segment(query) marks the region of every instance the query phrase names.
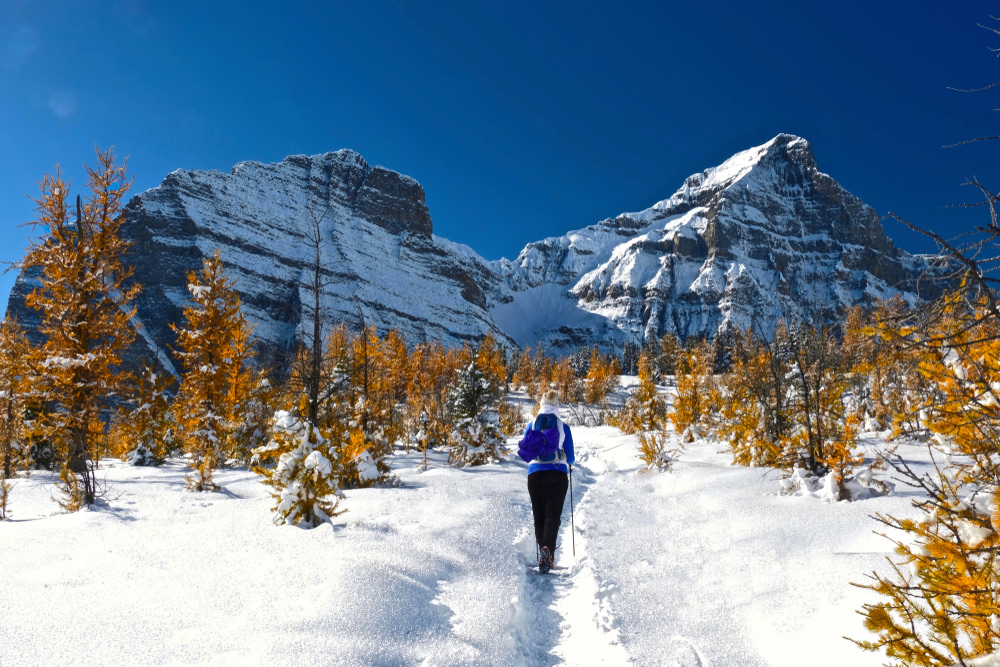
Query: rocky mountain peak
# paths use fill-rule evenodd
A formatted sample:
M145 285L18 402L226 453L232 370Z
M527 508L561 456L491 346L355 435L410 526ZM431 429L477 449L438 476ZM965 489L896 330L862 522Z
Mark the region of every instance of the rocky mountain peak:
M885 234L876 212L819 169L810 144L800 137L783 133L764 144L738 153L723 163L690 176L672 196L643 211L621 215L559 237L528 245L515 261L499 265L512 296L494 307L494 316L503 327L517 327L515 338L524 345L540 342L551 349L610 342L642 342L670 331L680 337L711 336L729 327L773 330L779 320L833 317L850 306L900 294L914 302L916 280L928 261L902 253ZM540 321L515 323L515 314L525 312L525 303L540 298L542 291L565 316L557 330ZM560 285L557 298L551 286Z
M137 195L128 203L122 234L133 243L129 263L135 266L134 279L144 286L136 305L142 332L130 357L163 357L175 341L169 324L181 322L181 311L188 302L187 273L201 269L202 259L218 250L242 300L244 315L254 324L264 363L281 369L293 344L310 330L312 294L304 277L311 275L316 255L315 231L318 227L321 279L324 283L320 314L329 327L343 322L356 329L373 324L382 333L395 327L410 341L437 340L454 346L477 341L490 332L504 344L511 342L489 317L485 292L498 281L487 261L435 239L423 188L416 180L383 167L370 165L355 151L341 150L312 156L292 155L277 163L240 162L228 173L210 170L178 170L169 174L158 186ZM26 307L24 298L31 288L30 276L20 276L12 292L8 309L30 328L37 322L37 314Z
M737 186L750 180L763 180L784 179L793 185L818 171L811 147L805 139L789 134L780 134L767 143L738 153L719 165L688 177L678 192L688 198L697 198L701 192L714 192Z

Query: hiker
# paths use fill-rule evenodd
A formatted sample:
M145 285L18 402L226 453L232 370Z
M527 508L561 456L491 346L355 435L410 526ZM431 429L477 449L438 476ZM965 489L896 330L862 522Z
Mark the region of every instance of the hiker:
M575 459L572 436L569 426L564 424L559 414L559 393L551 389L541 398L537 415L533 423L529 425L520 444L519 455L528 463L528 490L532 505L536 541L539 551L539 571L544 574L553 566L556 543L569 482L568 477Z

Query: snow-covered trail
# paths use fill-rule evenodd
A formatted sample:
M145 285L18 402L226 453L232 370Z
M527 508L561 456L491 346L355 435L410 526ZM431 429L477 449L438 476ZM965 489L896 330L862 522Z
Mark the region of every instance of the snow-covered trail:
M869 597L849 585L880 564L890 545L872 534L872 512L907 512L906 496L838 504L776 496L777 479L731 465L712 443L691 447L669 474L640 474L634 438L608 428L576 428L578 463L574 475L576 557L572 556L568 502L556 572L546 577L528 570L535 555L524 465L516 459L464 471L448 467L440 455L425 472L414 453L396 458L399 487L350 491L335 525L309 531L271 525L267 490L246 470L219 471L222 493L194 494L184 491L185 468L180 460L152 470L107 461L101 469L110 487L110 507L62 516L51 499L53 475L41 473L17 482L11 498L12 521L0 522L0 665L78 664L219 665L676 665L879 665L879 656L861 653L841 635L864 636L855 610Z
M515 633L524 648L525 665L624 665L632 661L620 643L614 618L609 612L604 593L596 580L586 541L578 533L574 540L571 501L579 509L595 480L586 467L578 466L574 472L571 494L567 495L556 562L557 567L548 575L539 575L536 570L527 568L523 589L523 612L515 621ZM530 526L524 531L521 552L528 552L527 563L531 563L536 558L533 532ZM580 439L577 435L577 448L589 446L587 438Z
M226 470L216 473L223 492L195 494L184 491L185 466L175 460L160 468L137 468L106 460L101 471L110 491L110 506L63 516L51 500L53 474L38 472L16 483L11 502L12 520L0 523L0 645L15 648L0 655L0 665L78 664L363 665L518 665L597 664L586 655L610 655L605 664L622 664L624 654L612 651L583 613L591 605L587 574L570 555L568 520L558 573L545 578L527 569L535 554L524 466L519 461L457 471L438 459L429 470L420 471L415 454L397 458L400 487L350 491L335 525L310 531L270 526L266 489L247 470Z

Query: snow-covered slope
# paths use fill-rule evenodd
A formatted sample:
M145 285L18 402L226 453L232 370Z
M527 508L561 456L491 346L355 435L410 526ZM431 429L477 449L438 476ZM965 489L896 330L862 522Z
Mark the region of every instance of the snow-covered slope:
M780 135L763 145L739 153L719 166L689 177L674 195L641 212L623 214L583 229L527 245L514 261L502 260L495 264L507 287L493 305L493 318L521 344L544 343L549 349L568 349L582 345L644 340L670 331L682 337L714 334L728 327L755 327L771 333L780 318L813 320L841 312L845 307L900 293L913 302L918 278L930 260L900 251L885 234L875 211L818 170L809 143L792 135Z

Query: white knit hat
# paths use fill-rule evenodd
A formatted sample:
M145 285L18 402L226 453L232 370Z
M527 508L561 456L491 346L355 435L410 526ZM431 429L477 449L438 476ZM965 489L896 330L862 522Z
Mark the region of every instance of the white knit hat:
M553 406L557 406L560 404L558 391L554 390L549 390L544 394L540 400L539 405L542 406L550 405Z

